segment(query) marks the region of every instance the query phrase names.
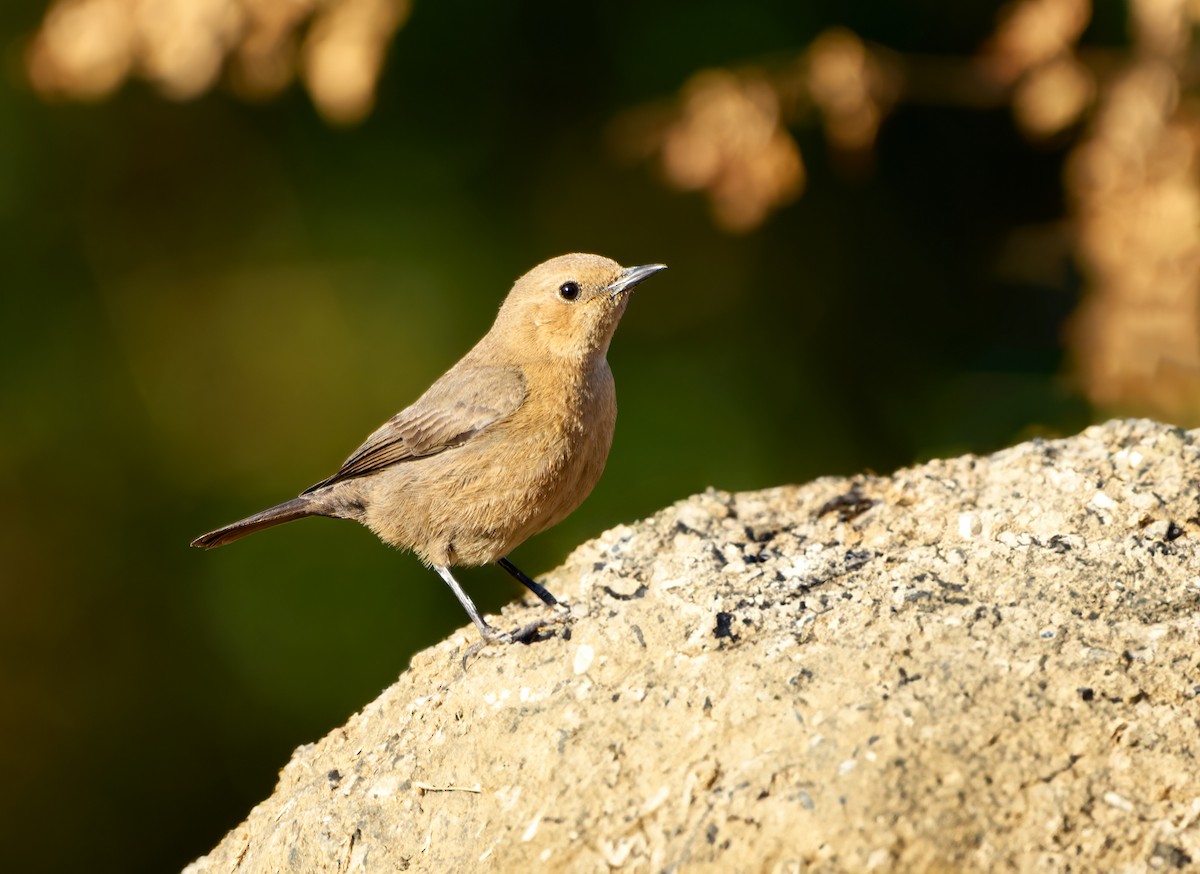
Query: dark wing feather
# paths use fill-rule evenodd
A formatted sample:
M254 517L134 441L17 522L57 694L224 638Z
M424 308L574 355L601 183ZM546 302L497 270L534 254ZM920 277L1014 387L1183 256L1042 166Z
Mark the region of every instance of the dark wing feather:
M520 407L526 397L526 382L520 370L515 368L460 367L454 368L440 379L416 402L399 413L374 432L343 464L337 473L305 490L306 494L336 482L370 474L397 463L430 456L461 445L493 424L508 417Z

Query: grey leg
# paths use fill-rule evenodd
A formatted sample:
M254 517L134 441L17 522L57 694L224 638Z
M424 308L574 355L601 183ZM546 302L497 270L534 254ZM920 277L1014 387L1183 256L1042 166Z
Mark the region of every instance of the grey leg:
M505 632L500 631L486 623L469 597L455 579L448 568L443 566L433 565L434 568L454 593L479 631L484 640L489 643L498 642L512 642L512 636Z

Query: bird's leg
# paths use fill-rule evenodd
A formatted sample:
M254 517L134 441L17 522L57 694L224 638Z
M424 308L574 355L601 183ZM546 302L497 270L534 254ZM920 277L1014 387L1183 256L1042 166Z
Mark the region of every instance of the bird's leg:
M512 635L490 626L482 617L472 601L452 575L448 567L433 564L434 568L452 590L487 643L511 643L513 639Z
M540 598L547 605L553 607L560 605L557 599L545 588L525 574L506 557L501 557L496 563Z
M500 566L534 593L548 606L553 607L559 612L559 616L548 620L536 620L513 633L514 640L526 640L537 630L548 625L572 620L569 604L559 601L544 587L525 574L506 557L501 557L497 562Z

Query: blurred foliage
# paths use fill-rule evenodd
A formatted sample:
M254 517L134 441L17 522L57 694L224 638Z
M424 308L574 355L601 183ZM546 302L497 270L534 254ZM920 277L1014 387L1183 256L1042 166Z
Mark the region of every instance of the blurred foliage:
M1198 421L1196 121L1191 6L1181 0L934 2L403 3L384 0L60 0L5 3L0 18L9 72L0 94L0 410L4 611L0 611L0 740L9 787L0 808L11 870L172 870L207 849L269 791L291 749L335 727L402 671L410 655L466 621L436 576L351 524L307 520L207 555L186 547L193 535L287 497L331 472L368 431L416 396L484 332L512 279L540 260L568 251L598 251L628 264L662 260L672 269L638 292L611 349L622 412L605 479L577 514L514 556L531 573L550 569L579 541L709 486L743 490L1001 446L1040 433L1066 433L1110 412L1146 412L1185 423ZM485 610L519 595L504 573L488 567L463 574Z

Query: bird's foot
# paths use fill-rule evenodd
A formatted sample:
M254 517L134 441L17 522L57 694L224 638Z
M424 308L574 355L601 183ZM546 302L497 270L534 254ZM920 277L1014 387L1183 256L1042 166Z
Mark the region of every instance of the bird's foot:
M485 637L486 643L521 643L528 644L539 638L537 633L541 630L553 626L563 626L571 624L575 618L571 613L569 607L561 605L555 611L555 615L534 620L509 632L492 629L493 634L489 637Z
M571 614L569 606L560 603L555 611L556 615L546 618L535 620L511 632L511 642L532 643L537 637L537 632L544 628L556 625L569 625L574 622L575 617Z
M469 660L487 647L494 644L508 644L514 642L512 634L501 630L484 622L477 624L481 639L470 645L462 656L462 666L465 672Z
M481 640L470 646L464 656L464 661L491 645L520 643L528 645L539 638L538 632L547 627L559 625L570 625L575 619L568 604L560 603L555 609L556 615L532 621L511 631L504 631L484 622L479 626Z

